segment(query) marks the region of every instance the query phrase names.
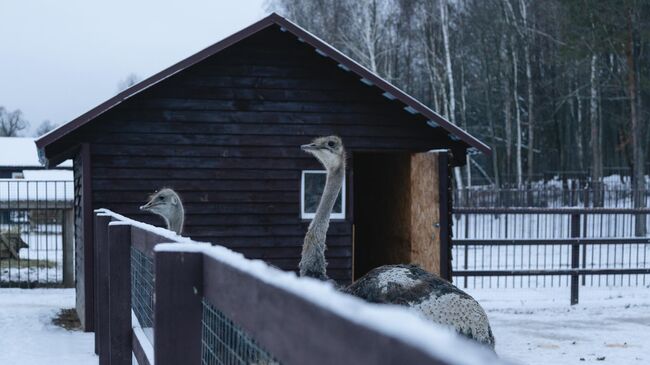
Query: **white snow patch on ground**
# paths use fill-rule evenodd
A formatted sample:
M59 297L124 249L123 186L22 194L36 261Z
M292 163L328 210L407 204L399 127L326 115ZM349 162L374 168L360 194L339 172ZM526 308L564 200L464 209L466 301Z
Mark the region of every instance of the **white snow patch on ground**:
M0 364L7 365L29 365L33 364L46 365L89 365L98 363L98 358L94 353L94 341L93 334L79 331L68 331L52 324L52 320L61 308L74 308L75 300L75 294L74 289L0 289Z
M580 287L580 304L573 306L569 304L569 288L528 289L472 289L466 290L478 300L487 312L496 341L496 351L503 359L522 364L584 364L588 363L607 364L650 364L650 288L645 287L627 288L590 288Z

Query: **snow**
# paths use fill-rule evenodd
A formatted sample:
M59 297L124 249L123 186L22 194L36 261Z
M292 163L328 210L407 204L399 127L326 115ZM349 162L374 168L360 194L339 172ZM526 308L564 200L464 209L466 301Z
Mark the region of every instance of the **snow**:
M0 137L0 166L43 167L39 160L37 148L36 147L34 138L20 137ZM59 166L64 167L72 167L72 160L68 160L61 163Z
M186 248L191 247L192 252L202 251L205 255L246 273L270 285L276 286L339 315L351 321L398 339L431 355L453 364L492 364L496 362L489 350L459 336L449 329L426 321L414 311L399 306L371 304L354 297L339 292L331 284L309 278L299 278L292 272L285 272L274 268L259 260L247 260L244 256L221 246L190 246L182 244L161 244L156 246L155 252L187 252Z
M205 244L207 243L194 241L187 237L180 236L174 232L161 227L157 227L152 225L137 221L124 216L107 209L101 208L93 211L103 216L109 216L114 218L119 221L110 222L109 225L130 225L150 232L166 238L170 239L170 242L183 243L200 243Z
M580 304L573 306L569 305L569 288L523 289L469 289L468 292L481 303L488 315L496 341L496 351L501 358L520 364L563 364L567 365L592 363L607 364L650 364L650 287L632 288L590 288L580 287Z
M73 170L51 169L53 170L23 170L23 180L35 180L44 181L42 180L51 181L73 181Z
M44 365L92 365L98 363L98 359L94 352L94 341L93 334L79 331L68 331L50 323L61 308L73 308L75 304L75 294L74 289L0 289L0 364L15 365L29 365L33 364Z

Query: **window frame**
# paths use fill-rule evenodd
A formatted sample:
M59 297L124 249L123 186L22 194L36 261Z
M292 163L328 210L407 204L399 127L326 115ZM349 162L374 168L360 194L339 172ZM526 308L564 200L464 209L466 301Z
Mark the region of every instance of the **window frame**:
M301 170L300 197L300 215L301 219L306 220L311 220L315 218L315 213L309 213L305 212L305 178L306 174L315 173L326 174L326 170ZM344 174L342 187L341 190L341 212L331 212L330 217L331 220L346 220L346 175Z

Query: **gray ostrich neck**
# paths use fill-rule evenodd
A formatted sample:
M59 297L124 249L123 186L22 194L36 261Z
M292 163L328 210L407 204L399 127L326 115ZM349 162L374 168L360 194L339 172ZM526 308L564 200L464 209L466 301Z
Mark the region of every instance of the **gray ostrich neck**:
M169 230L176 232L177 234L181 234L183 226L184 220L184 211L182 206L179 206L178 209L173 209L169 217L165 217L166 222Z
M327 173L326 178L326 183L314 218L310 224L309 230L316 229L313 227L325 227L322 231L322 237L319 237L319 242L325 243L327 230L329 225L330 216L342 186L344 168L341 166Z
M304 241L301 261L299 266L301 276L307 276L327 280L326 269L327 264L325 259L326 239L327 232L329 225L330 215L342 186L344 174L344 165L327 172L326 183L314 218L310 224Z

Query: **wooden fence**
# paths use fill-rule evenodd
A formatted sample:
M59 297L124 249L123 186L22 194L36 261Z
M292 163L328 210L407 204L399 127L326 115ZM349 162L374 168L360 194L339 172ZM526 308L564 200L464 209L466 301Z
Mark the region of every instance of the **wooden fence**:
M106 210L97 210L95 214L95 245L98 258L95 276L97 281L96 344L101 364L131 364L133 355L140 365L154 364L361 364L494 364L499 362L491 351L439 328L400 307L370 304L336 291L331 285L310 279L299 279L292 273L283 272L258 261L252 261L223 247L193 242L167 231L130 220Z

